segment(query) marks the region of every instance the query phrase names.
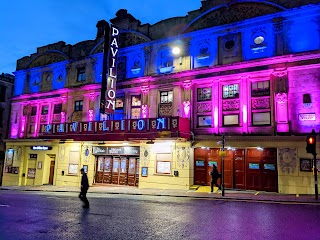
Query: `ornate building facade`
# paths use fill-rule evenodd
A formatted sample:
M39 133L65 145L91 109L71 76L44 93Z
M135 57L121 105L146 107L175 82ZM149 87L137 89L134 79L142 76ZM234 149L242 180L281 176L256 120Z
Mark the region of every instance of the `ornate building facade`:
M147 188L189 189L193 185L209 185L209 173L214 163L223 174L225 188L261 190L285 193L308 194L314 193L311 156L305 151L307 133L320 130L320 33L320 22L319 1L312 0L302 1L212 1L203 1L200 9L190 12L186 16L166 19L153 25L143 24L124 9L119 10L110 22L120 30L117 66L117 83L115 112L102 120L99 112L101 88L105 21L98 21L96 39L81 42L72 46L61 42L38 48L36 53L18 60L14 96L11 103L12 109L4 181L5 185L39 185L43 184L66 185L79 185L79 168L86 167L91 183L123 184Z

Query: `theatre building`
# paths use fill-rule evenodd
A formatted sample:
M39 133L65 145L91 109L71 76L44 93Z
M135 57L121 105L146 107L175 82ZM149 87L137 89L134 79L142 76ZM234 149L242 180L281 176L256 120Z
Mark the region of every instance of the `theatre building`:
M107 43L115 60L110 60L116 73L109 69L107 84L113 83L105 89L104 74L104 30L107 24L104 20L97 22L97 38L70 45L62 41L38 48L36 52L17 61L14 96L11 100L10 134L6 142L6 157L2 185L36 185L79 186L80 177L79 170L85 167L91 184L106 184L125 185L141 188L180 189L188 190L194 185L210 185L209 173L214 163L223 174L225 188L232 189L267 191L294 194L315 194L312 155L306 152L306 136L314 129L317 135L320 129L320 1L311 0L299 1L245 1L201 1L202 7L182 16L166 19L152 25L147 23L143 24L124 9L119 10L111 21L110 39L118 32L118 39ZM107 106L109 102L114 110L105 115L100 114L101 102Z

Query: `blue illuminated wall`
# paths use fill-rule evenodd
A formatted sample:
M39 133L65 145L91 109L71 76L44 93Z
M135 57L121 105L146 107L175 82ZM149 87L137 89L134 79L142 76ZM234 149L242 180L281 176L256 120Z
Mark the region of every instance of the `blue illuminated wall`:
M26 71L24 70L20 71L18 71L14 73L15 75L14 91L13 95L16 96L22 95L24 92L26 77Z
M312 17L301 18L289 21L285 23L284 28L284 41L286 53L295 53L313 50L318 50L320 47L320 36L319 17L316 18L311 16Z

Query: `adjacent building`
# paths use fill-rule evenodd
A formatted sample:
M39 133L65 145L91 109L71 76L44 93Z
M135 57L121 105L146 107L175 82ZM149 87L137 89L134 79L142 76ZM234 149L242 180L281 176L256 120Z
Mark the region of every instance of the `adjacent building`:
M0 76L0 187L2 184L2 177L4 168L5 154L5 144L4 140L8 138L9 123L10 111L10 98L12 97L13 91L14 80L14 76L10 74L6 74L2 73Z
M84 167L92 184L115 184L135 186L142 188L188 189L193 185L208 185L210 181L209 173L214 163L223 171L225 188L280 192L291 194L314 194L311 155L306 153L306 135L314 129L318 134L320 130L320 1L311 0L299 1L248 1L204 0L200 9L189 12L186 16L166 19L152 25L142 23L124 9L119 10L111 21L111 32L119 30L119 39L107 43L112 49L109 56L115 56L109 62L118 74L110 70L106 82L116 84L116 91L101 91L104 87L104 69L107 65L103 57L105 20L97 22L97 38L72 45L60 42L37 48L36 52L17 61L16 79L14 95L11 101L10 133L7 142L6 163L3 180L3 185L40 185L45 184L79 186L79 169ZM101 96L115 99L113 112L100 115L100 108L109 102L101 101Z

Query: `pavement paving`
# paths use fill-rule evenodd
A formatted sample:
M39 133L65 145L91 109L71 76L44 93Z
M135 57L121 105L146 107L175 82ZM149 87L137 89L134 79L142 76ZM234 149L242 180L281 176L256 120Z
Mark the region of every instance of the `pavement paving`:
M193 186L188 190L155 189L142 189L137 187L116 185L108 185L94 185L89 188L88 194L92 193L107 194L116 194L139 195L164 196L180 197L203 198L224 200L243 201L269 202L280 203L304 203L320 204L320 199L315 199L315 195L284 194L271 192L266 192L226 189L223 197L220 191L210 193L210 186ZM60 186L44 185L37 186L0 186L0 190L31 191L58 192L78 192L80 191L79 187Z

